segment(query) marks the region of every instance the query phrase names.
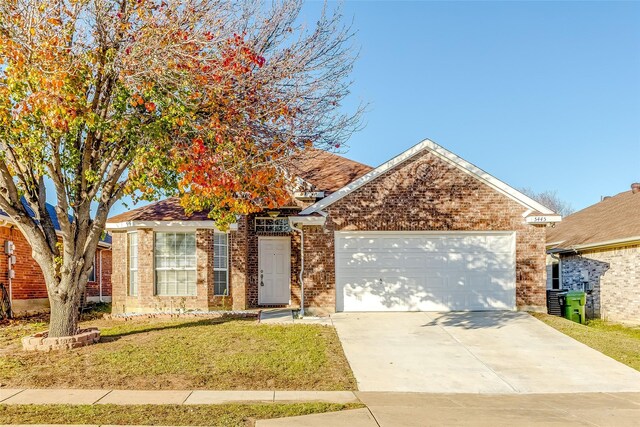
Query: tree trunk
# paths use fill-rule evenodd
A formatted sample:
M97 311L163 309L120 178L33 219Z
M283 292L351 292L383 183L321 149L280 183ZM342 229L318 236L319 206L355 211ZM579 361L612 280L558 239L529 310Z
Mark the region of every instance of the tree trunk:
M76 335L78 327L80 303L85 289L88 277L86 273L80 273L74 269L67 269L63 268L60 281L56 283L48 283L50 306L50 314L49 337L58 337ZM65 265L75 265L71 262ZM82 270L85 267L77 267Z
M49 330L49 337L58 337L75 335L78 329L79 305L76 298L68 298L67 300L63 301L56 299L50 299L50 306L51 312Z

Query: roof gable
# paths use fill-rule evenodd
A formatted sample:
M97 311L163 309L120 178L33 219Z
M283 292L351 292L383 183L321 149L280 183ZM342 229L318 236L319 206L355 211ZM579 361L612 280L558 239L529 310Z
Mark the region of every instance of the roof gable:
M444 161L456 167L462 171L474 177L495 190L520 204L531 211L546 215L552 215L554 212L517 190L444 148L429 139L425 139L421 142L350 183L323 199L303 210L301 214L309 214L320 211L387 172L422 152L428 150Z

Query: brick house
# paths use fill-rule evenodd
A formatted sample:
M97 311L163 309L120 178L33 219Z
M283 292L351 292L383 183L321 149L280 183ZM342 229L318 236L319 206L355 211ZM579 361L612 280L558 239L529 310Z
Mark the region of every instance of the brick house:
M0 210L0 273L0 281L7 289L11 299L13 312L18 315L27 312L49 310L49 303L47 290L41 269L32 257L32 249L27 240L14 224L11 218ZM101 240L96 254L93 272L87 285L85 296L88 301L111 301L111 236L107 235ZM46 205L56 228L59 229L59 223L53 206ZM12 242L15 264L10 265L11 258L7 253L7 242Z
M586 315L591 318L600 318L616 321L640 324L640 183L633 183L630 190L611 197L606 197L602 201L566 217L564 221L553 228L549 228L547 234L547 250L549 257L547 288L552 289L584 290L588 293Z
M227 233L219 231L203 211L187 217L176 199L168 199L112 217L106 226L112 233L114 258L127 261L113 265L113 312L144 312L186 309L207 310L224 306L239 309L263 307L304 307L313 312L356 311L480 310L541 309L545 304L545 225L561 220L559 215L431 141L425 140L375 169L331 153L313 150L293 163L287 172L296 177L300 187L292 191L293 203L276 210L240 217Z

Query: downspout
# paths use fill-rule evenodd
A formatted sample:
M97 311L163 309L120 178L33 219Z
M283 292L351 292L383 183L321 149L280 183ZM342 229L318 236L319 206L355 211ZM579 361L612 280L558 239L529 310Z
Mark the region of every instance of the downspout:
M304 266L304 233L302 229L295 226L295 224L291 224L291 228L296 231L300 232L301 242L300 250L301 256L301 265L299 274L299 278L301 291L301 298L300 317L304 317L305 314L304 309L304 284L303 280Z
M13 271L11 262L12 260L12 256L10 255L8 256L7 257L7 269L8 283L8 287L9 305L11 309L13 308L13 304L12 285L12 277Z

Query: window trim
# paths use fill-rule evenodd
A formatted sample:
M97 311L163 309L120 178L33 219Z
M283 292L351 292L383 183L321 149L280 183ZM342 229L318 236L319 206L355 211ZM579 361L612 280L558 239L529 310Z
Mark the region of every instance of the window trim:
M154 229L153 236L153 295L159 297L197 297L198 292L197 263L197 234L196 230L187 231L181 230L167 230L155 231ZM176 234L194 235L195 249L194 255L195 259L195 264L193 268L162 268L159 270L156 264L157 254L157 234L171 234L178 235ZM194 286L194 294L182 294L174 293L160 294L158 291L158 278L157 271L181 271L188 272L193 271L195 279Z
M138 296L139 292L138 270L139 262L139 235L137 231L128 231L127 234L127 296ZM135 235L136 241L136 262L135 269L132 269L131 261L131 235ZM136 288L135 293L132 292L131 285L131 281L132 271L136 272L135 273L136 281Z
M229 296L229 275L230 267L229 269L230 261L229 255L230 237L230 233L218 232L214 232L213 247L213 255L214 259L213 262L213 295L220 297ZM220 246L215 243L215 235L222 235L226 236L226 242L225 246L226 250L225 256L226 262L224 268L216 268L215 264L216 248ZM224 271L226 274L225 293L222 294L216 293L216 289L215 274L216 271Z
M254 232L259 233L290 233L292 230L289 222L288 217L268 217L260 216L254 218ZM286 230L280 230L266 229L267 225L262 226L264 229L259 229L258 222L260 220L264 220L271 221L271 225L275 224L276 221L282 221L286 222Z

